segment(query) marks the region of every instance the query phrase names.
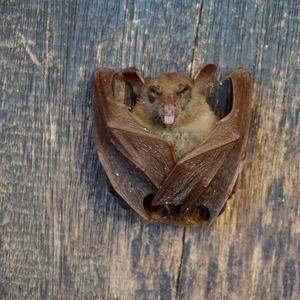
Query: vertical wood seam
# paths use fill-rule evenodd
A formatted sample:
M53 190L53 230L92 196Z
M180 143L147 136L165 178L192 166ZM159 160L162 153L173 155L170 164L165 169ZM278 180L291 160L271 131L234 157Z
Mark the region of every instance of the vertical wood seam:
M176 300L180 299L179 298L179 293L181 277L182 267L183 259L184 255L185 241L186 228L183 229L182 246L182 251L181 255L180 262L178 270L178 275L176 285Z
M196 28L194 41L193 46L191 58L191 64L190 73L190 77L192 76L193 72L193 66L195 53L195 49L197 44L198 39L198 35L200 24L200 22L202 14L203 8L203 1L201 1L200 6L199 12L198 15Z

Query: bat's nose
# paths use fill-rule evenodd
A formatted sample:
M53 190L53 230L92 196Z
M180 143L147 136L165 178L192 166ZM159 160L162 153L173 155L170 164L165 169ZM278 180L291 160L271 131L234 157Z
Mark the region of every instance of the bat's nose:
M176 109L175 105L172 103L166 103L163 107L164 122L166 124L171 124L173 123L175 119Z
M168 103L163 106L163 111L165 115L175 115L176 108L174 104L170 103Z

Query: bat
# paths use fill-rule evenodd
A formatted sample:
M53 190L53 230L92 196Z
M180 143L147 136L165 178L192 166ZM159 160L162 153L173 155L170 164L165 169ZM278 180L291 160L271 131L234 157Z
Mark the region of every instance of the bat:
M210 81L216 70L215 66L211 64L202 68L193 80L179 73L163 73L151 79L143 79L136 68L131 68L115 70L106 68L101 68L95 71L93 77L93 91L92 102L94 131L97 155L117 196L122 207L131 209L137 214L145 219L156 221L169 221L180 225L196 227L206 222L206 230L222 211L234 187L243 162L245 158L251 113L251 83L250 74L242 68L234 70L215 85L220 85L228 79L231 86L232 101L230 113L219 121L205 102L205 93L211 87ZM133 102L128 106L115 100L115 77L121 75L131 86L136 99L136 106Z

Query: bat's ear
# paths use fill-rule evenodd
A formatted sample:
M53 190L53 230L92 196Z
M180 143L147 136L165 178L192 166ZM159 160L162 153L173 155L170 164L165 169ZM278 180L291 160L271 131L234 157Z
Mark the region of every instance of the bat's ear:
M134 94L139 95L141 95L140 94L142 90L145 85L145 83L144 79L140 76L137 69L136 68L134 72L126 73L127 72L123 73L122 74L127 81L131 83L133 90Z
M195 86L199 93L200 93L204 94L206 91L210 86L209 82L215 73L216 71L216 66L213 64L209 64L205 66L196 74L196 75L194 79Z

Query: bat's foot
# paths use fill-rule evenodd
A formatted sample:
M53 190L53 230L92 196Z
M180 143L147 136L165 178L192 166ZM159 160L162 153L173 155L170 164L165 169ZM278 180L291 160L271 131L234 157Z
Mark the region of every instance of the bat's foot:
M126 210L130 210L131 208L127 203L121 196L116 193L115 193L116 194L115 196L118 200L119 205L124 209Z
M104 171L103 173L103 178L102 182L103 182L107 193L112 196L115 196L116 193L108 177Z

